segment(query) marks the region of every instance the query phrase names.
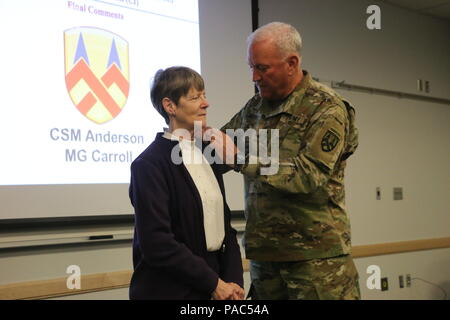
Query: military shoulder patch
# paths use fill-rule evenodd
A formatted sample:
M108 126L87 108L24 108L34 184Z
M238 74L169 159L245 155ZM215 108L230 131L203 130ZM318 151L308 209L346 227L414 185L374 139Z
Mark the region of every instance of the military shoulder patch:
M321 142L321 146L323 151L326 152L331 152L338 144L340 140L340 138L338 134L337 134L333 131L329 129L328 129L326 133L324 135Z

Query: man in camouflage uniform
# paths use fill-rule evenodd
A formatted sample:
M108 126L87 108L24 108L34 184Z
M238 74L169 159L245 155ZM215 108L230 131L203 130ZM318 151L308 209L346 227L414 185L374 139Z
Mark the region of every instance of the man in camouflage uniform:
M221 129L257 129L279 129L279 156L278 171L271 175L262 175L261 170L265 165L248 160L256 155L246 155L247 162L233 168L245 176L245 212L247 220L244 241L246 256L250 260L250 268L254 298L261 299L360 299L358 276L351 254L350 223L345 210L344 197L344 171L347 158L356 150L358 137L354 122L354 109L333 90L313 80L310 74L301 68L301 38L296 29L284 23L271 23L256 30L248 39L248 61L253 73L253 80L260 91Z

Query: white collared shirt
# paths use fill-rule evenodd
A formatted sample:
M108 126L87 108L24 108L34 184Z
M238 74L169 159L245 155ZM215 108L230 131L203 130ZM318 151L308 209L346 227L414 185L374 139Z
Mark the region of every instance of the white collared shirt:
M195 144L194 140L181 139L169 132L165 129L163 137L171 140L178 141L181 149L183 163L188 171L200 195L202 201L204 225L207 251L216 251L220 249L225 235L224 222L224 207L222 194L216 178L211 167L203 155L201 150Z

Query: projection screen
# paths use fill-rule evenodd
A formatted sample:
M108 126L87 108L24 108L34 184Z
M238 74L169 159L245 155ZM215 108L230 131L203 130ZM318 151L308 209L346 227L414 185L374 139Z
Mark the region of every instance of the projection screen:
M0 2L0 31L2 42L0 53L1 70L0 85L2 89L0 125L0 219L15 219L133 214L127 195L130 164L152 141L156 133L165 126L163 119L150 105L149 90L152 77L158 69L176 65L188 66L200 72L199 8L197 0L96 0L74 1L35 0L5 1Z

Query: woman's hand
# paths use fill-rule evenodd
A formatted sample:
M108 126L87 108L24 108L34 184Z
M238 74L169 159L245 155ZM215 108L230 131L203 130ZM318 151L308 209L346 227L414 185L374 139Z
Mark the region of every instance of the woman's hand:
M212 295L213 300L225 300L232 299L235 291L235 287L231 283L227 283L222 280L219 278L217 286Z
M234 290L232 300L244 300L245 296L245 292L244 289L237 284L235 283L228 283L231 284L233 286Z

